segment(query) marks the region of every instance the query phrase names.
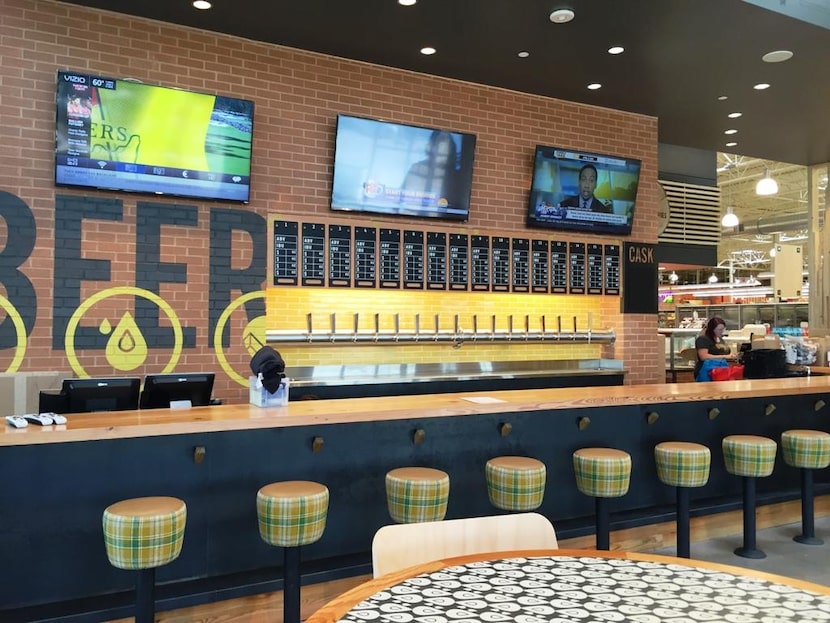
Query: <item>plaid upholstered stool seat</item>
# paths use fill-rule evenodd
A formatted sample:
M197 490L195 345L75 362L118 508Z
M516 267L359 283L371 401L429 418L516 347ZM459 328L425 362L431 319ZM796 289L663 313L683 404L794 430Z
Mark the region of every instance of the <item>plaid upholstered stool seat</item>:
M697 443L681 442L663 442L655 445L655 458L658 476L661 482L676 488L677 557L690 558L689 489L706 485L709 478L711 459L711 453L708 447Z
M801 480L802 533L793 537L796 542L811 545L823 545L823 540L815 537L814 516L814 501L813 470L826 468L830 463L830 434L824 431L792 429L782 433L781 442L783 457L786 464L800 469Z
M573 455L573 463L576 479L577 488L584 494L595 498L596 518L596 547L600 550L608 550L610 546L610 518L607 499L624 496L629 490L632 460L628 453L619 449L594 447L578 449Z
M187 513L185 504L182 500L171 497L144 497L124 500L111 505L103 511L103 532L106 551L110 563L117 568L139 571L136 586L136 623L153 623L155 612L154 588L155 584L155 569L171 562L179 556L183 544Z
M413 523L443 520L446 514L449 496L450 482L448 474L438 469L422 467L400 467L387 472L385 479L388 512L395 523Z
M727 472L742 477L743 517L743 546L733 550L735 554L742 557L756 559L765 558L766 554L756 547L756 478L770 476L773 472L777 448L775 441L764 437L751 435L731 435L724 438L722 442L723 453Z
M257 492L256 503L260 535L268 545L284 547L283 623L300 623L300 547L320 540L325 528L329 501L329 491L323 484L307 481L286 481L268 484Z
M546 482L546 467L544 463L534 458L518 456L500 456L487 461L485 468L485 475L490 503L495 507L504 510L518 512L524 512L537 509L542 504Z

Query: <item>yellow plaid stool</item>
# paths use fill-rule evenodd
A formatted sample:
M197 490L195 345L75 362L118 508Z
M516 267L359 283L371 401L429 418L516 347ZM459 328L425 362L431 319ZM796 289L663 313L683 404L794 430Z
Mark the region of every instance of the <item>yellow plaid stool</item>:
M826 468L830 463L830 434L824 431L792 429L782 433L781 442L782 452L785 464L800 469L802 522L802 533L793 537L796 542L809 545L822 545L824 540L815 537L813 470Z
M742 557L756 559L766 558L766 554L756 547L756 478L769 476L773 472L777 449L775 441L764 437L751 435L730 435L723 439L722 446L726 469L728 473L742 477L743 521L743 546L734 550L735 554Z
M488 460L485 467L485 474L489 501L496 508L509 511L523 512L537 509L542 504L546 482L546 467L544 463L534 458L517 456L501 456Z
M596 516L596 548L600 550L610 550L610 518L607 499L624 496L629 490L632 461L629 454L621 450L610 448L580 448L573 455L573 463L578 491L595 498Z
M125 500L114 503L104 510L102 519L104 542L109 562L117 568L139 571L136 586L136 606L135 623L153 623L155 614L155 569L171 562L179 556L183 544L187 513L185 504L182 500L171 497L146 497Z
M386 474L385 483L388 512L395 523L414 523L443 520L446 514L450 487L450 480L448 474L438 469L419 467L404 467L391 470Z
M257 492L256 503L260 536L268 545L284 547L283 618L284 623L300 623L300 546L314 543L320 539L325 529L329 500L329 489L322 484L308 481L285 481L265 485Z
M654 450L658 477L661 482L676 488L677 557L690 558L689 488L705 486L709 479L711 460L711 453L708 447L700 444L687 442L663 442L656 445Z

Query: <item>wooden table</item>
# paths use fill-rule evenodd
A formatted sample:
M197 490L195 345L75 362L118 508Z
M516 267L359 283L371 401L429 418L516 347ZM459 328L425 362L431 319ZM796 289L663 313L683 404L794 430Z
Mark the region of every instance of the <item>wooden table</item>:
M526 623L595 621L651 623L738 623L830 621L830 587L752 570L712 563L649 554L584 550L535 550L474 555L429 562L371 580L341 595L312 615L305 623L370 623L408 623L450 621L505 623L520 621Z

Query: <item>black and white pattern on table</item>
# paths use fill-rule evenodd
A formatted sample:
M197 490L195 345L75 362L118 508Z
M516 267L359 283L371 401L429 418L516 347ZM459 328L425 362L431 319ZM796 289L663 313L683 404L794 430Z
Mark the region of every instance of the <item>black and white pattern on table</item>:
M447 567L435 572L414 577L378 593L352 608L342 620L358 623L370 621L397 623L595 623L631 622L636 623L769 623L830 621L830 597L767 581L723 572L680 565L606 558L561 556L548 557L512 558Z

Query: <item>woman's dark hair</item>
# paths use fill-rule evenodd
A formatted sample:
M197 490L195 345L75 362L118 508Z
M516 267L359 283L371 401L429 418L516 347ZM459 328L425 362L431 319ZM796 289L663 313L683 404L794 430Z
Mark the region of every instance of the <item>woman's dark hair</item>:
M723 325L726 326L724 319L718 316L712 316L707 323L704 332L706 336L714 342L716 342L716 338L714 332L715 328L719 325Z

